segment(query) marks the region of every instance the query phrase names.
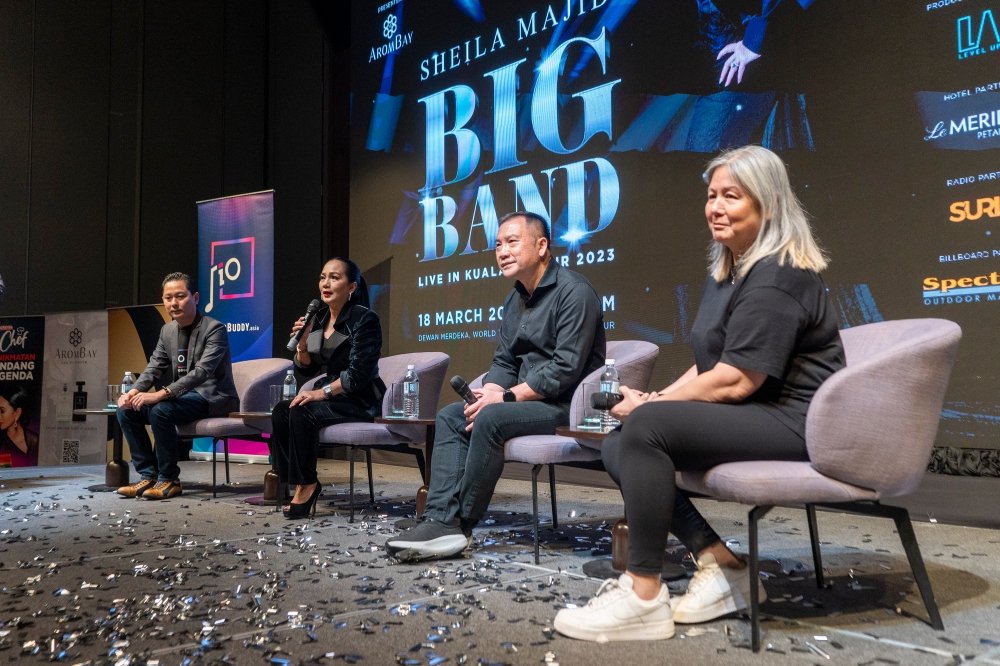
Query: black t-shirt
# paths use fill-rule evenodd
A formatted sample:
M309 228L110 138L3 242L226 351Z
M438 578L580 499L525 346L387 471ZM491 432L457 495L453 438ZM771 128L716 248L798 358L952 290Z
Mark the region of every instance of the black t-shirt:
M746 401L760 406L804 438L808 404L823 381L846 364L844 352L832 306L825 284L819 274L789 265L779 266L774 256L757 262L742 279L717 281L710 275L706 281L702 298L692 330L692 345L699 374L710 370L720 361L738 368L768 374L766 382Z
M174 360L174 381L178 380L182 377L186 375L188 364L188 356L190 336L193 329L197 323L199 317L196 317L195 322L188 326L179 328L178 333L178 343L177 356Z

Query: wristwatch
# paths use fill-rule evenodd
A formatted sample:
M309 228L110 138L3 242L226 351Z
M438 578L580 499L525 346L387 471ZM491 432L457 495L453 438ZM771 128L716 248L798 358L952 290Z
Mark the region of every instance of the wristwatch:
M517 401L516 396L513 391L509 389L505 389L503 395L503 401L512 403Z
M334 395L330 384L328 384L323 387L323 391L327 400L331 399Z

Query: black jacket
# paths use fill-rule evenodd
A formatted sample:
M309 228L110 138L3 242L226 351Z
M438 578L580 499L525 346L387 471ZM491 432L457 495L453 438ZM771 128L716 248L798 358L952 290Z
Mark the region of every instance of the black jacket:
M168 386L176 398L194 390L209 402L209 417L224 417L240 408L240 401L234 381L227 330L224 324L208 316L201 315L196 318L188 343L187 374L173 382L173 366L177 357L179 327L176 321L168 322L162 327L157 346L149 360L148 365L132 386L140 392L147 392L151 386L159 390Z
M320 388L340 378L345 395L380 413L382 400L387 388L378 373L378 362L381 350L382 336L379 318L373 311L363 306L348 303L341 311L334 325L335 348L324 369L321 353L325 340L323 332L331 314L327 308L318 316L307 341L307 349L311 357L308 365L300 364L297 353L294 359L295 372L301 380L314 377L323 370L327 374L315 387Z

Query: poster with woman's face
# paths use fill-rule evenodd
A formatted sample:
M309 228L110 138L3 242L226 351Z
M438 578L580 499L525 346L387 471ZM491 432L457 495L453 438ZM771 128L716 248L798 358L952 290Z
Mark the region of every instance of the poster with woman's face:
M44 345L44 317L0 317L0 467L21 467L37 465L42 384L42 361Z

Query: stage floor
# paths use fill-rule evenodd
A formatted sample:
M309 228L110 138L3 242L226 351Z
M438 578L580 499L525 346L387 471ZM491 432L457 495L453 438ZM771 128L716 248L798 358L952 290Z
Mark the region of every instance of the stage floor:
M974 657L976 664L1000 664L1000 531L925 522L934 502L921 494L913 504L915 528L945 623L945 632L936 632L920 620L925 614L891 521L821 512L819 522L830 589L815 589L804 511L778 508L761 523L761 569L768 574L764 644L772 649L755 656L748 648L748 621L734 616L699 626L678 626L676 639L658 643L588 644L553 635L550 622L560 606L583 603L601 584L582 575L583 563L610 550L610 525L623 514L620 495L613 489L559 484L559 529L543 526L541 565L532 564L530 482L502 479L486 522L476 530L474 549L462 559L416 565L390 564L383 547L397 520L412 512L418 477L414 468L375 465L377 502L353 525L346 516L347 462L321 459L320 477L326 486L316 520L290 523L268 508L248 505L243 500L262 491L263 466L233 465L233 478L242 484L211 498L209 462L181 463L188 495L159 503L131 500L85 490L103 479L102 466L0 471L0 592L0 656L66 663L154 664L211 663L512 664L807 664L956 664ZM746 506L698 500L699 507L737 551L746 547ZM364 464L357 464L358 501L367 501ZM551 512L546 483L539 505L547 523ZM831 654L829 661L806 651L807 640ZM681 563L685 550L675 546L669 557ZM686 580L671 585L679 593Z

